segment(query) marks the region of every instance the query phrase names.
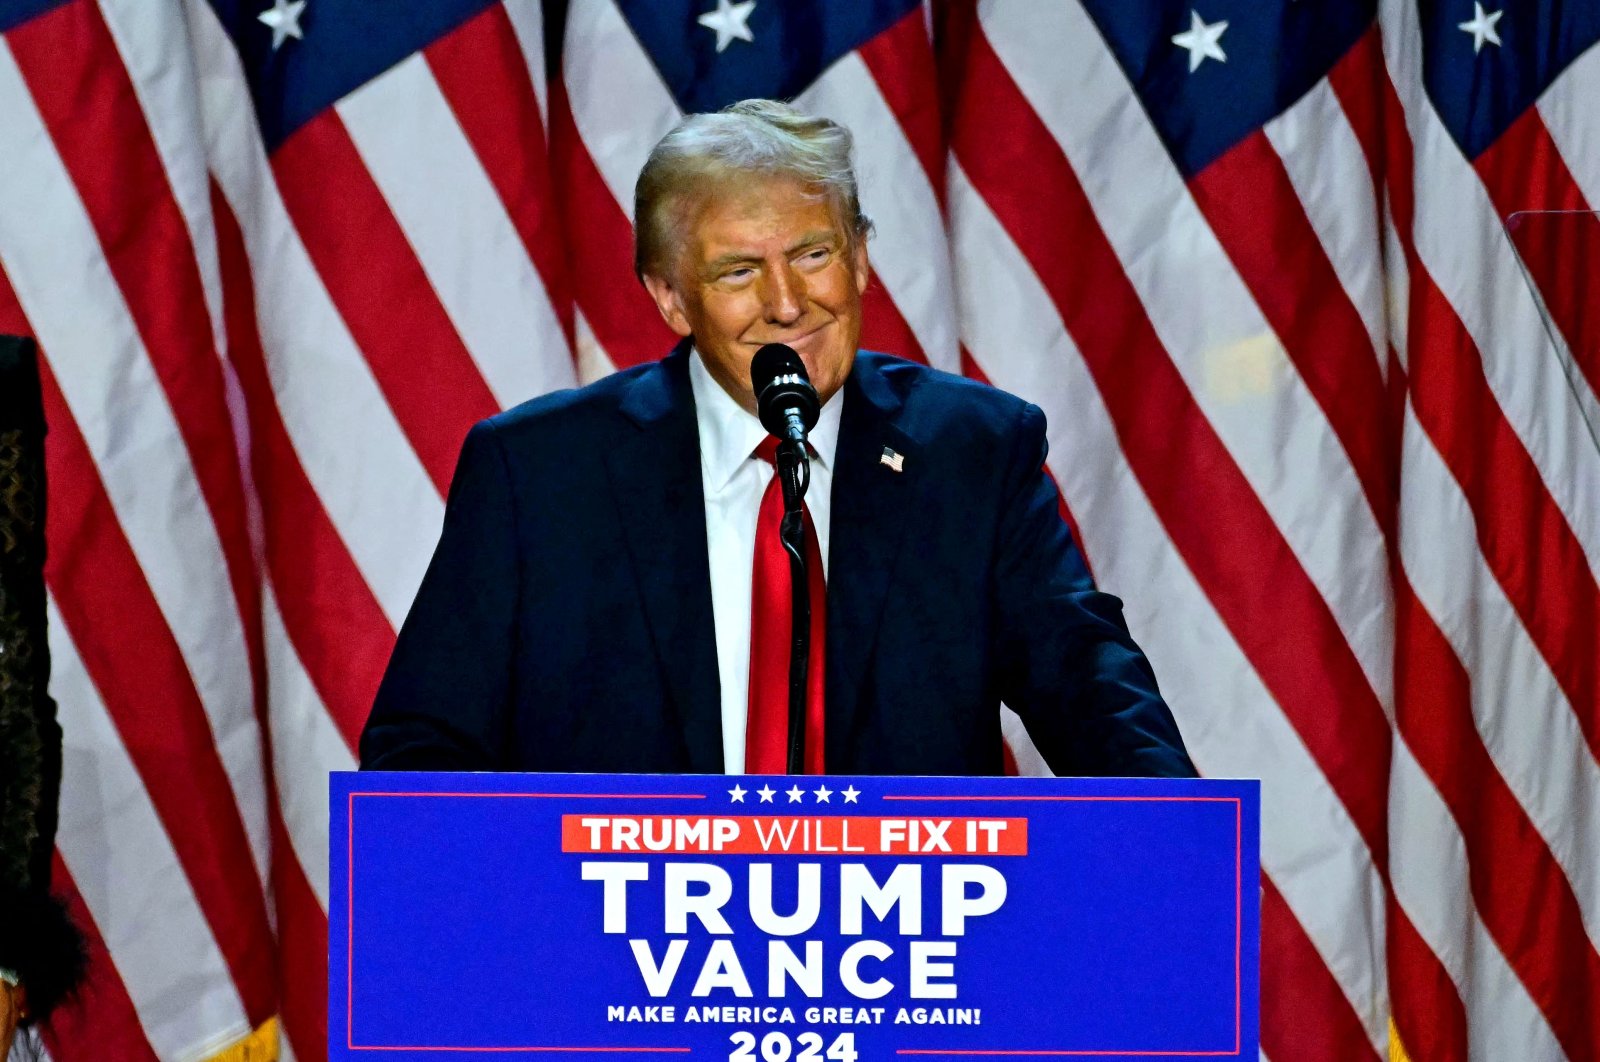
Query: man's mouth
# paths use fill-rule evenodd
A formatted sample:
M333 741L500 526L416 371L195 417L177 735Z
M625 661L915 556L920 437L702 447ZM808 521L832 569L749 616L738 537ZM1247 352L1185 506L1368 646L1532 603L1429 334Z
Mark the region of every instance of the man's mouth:
M762 340L757 347L771 343L779 343L796 348L819 336L826 328L828 324L823 324L803 333L789 337L780 337Z

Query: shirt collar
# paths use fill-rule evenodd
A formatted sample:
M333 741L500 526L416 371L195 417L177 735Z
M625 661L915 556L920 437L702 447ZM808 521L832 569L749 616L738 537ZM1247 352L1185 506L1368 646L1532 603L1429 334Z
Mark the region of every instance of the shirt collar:
M696 347L690 358L690 380L695 403L703 476L706 488L713 492L722 490L768 434L757 417L740 406L711 375ZM831 473L835 458L843 404L843 388L821 408L817 423L807 435L816 459Z

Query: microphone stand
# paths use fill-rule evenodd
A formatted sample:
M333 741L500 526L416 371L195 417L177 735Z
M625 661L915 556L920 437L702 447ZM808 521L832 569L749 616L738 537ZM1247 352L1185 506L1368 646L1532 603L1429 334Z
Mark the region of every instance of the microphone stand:
M786 438L777 448L776 463L783 493L784 513L780 526L780 538L790 560L792 616L789 676L787 774L805 774L806 750L810 609L808 576L804 543L804 495L809 483L809 459L804 442Z

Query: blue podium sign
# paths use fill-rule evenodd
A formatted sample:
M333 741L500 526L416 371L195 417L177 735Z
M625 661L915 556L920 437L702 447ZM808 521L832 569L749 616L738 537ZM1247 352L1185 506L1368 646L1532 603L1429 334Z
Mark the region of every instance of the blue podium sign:
M404 1060L507 1054L682 1055L753 1062L832 1062L917 1056L1211 1059L1258 1056L1258 784L1252 781L344 773L331 776L330 1058Z

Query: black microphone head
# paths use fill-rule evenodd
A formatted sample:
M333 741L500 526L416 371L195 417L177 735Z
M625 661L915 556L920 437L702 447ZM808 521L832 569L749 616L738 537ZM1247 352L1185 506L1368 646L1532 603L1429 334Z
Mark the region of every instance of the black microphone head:
M759 348L751 363L752 386L757 401L759 418L770 434L785 438L789 410L796 411L808 432L815 425L820 409L819 398L800 356L788 345L773 343Z

